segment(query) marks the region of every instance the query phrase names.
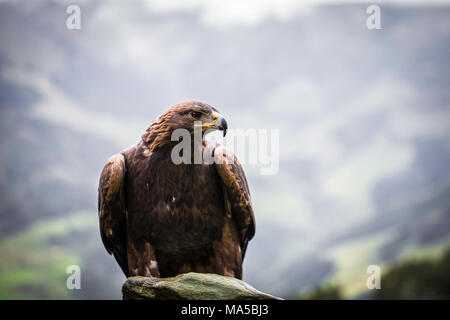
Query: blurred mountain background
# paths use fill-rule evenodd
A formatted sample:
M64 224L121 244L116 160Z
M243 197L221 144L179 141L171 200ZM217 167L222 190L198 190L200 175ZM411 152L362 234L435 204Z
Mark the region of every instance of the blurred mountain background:
M366 24L368 3L357 1L250 1L228 2L195 0L181 1L61 1L51 0L16 1L0 0L0 299L120 299L124 277L115 261L102 247L97 220L97 185L101 170L108 157L136 143L147 126L171 105L184 100L199 100L215 106L225 115L231 128L280 129L280 165L278 174L261 176L258 165L244 165L252 194L257 222L256 236L250 243L244 266L244 280L263 291L283 297L303 297L318 288L338 298L367 298L442 297L442 289L429 288L423 296L421 286L406 286L406 295L396 295L397 282L413 284L419 274L432 275L446 268L433 266L448 263L445 251L450 245L450 5L448 1L380 1L382 30L368 30ZM367 266L374 264L383 268L382 289L375 294L366 288ZM81 290L66 289L66 268L73 263L81 267ZM66 29L67 5L80 5L82 30ZM398 267L419 260L419 267Z

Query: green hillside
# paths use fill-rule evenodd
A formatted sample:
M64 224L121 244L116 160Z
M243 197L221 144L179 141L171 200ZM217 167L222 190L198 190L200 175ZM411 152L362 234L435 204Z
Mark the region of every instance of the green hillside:
M120 298L120 287L123 279L109 276L116 273L115 262L105 254L97 236L98 221L95 212L81 212L70 213L65 217L41 222L22 232L10 236L0 241L0 253L2 257L0 261L0 299L55 299ZM65 271L69 265L79 265L81 269L81 290L67 290L66 285L66 280L69 275ZM97 296L99 292L103 296Z

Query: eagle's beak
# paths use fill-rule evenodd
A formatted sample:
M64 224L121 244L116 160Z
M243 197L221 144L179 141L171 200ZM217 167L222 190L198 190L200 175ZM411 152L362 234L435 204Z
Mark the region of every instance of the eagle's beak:
M228 129L227 122L223 116L218 113L214 112L212 114L212 118L214 126L219 130L223 131L223 136L225 137Z
M217 129L223 131L223 136L225 137L228 128L226 119L219 113L213 111L211 117L211 122L207 123L200 124L197 126L200 126L204 128Z

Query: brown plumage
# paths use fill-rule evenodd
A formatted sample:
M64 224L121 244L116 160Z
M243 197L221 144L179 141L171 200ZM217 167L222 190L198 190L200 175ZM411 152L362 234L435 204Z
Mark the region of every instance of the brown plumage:
M136 145L110 158L102 171L99 186L99 209L100 229L103 242L108 253L113 254L126 276L144 276L167 277L190 271L212 273L242 278L242 264L248 242L253 236L255 231L255 222L248 185L242 168L234 155L222 147L209 147L204 139L200 148L222 160L212 164L174 164L171 159L172 147L179 142L170 140L173 130L183 128L193 132L195 121L201 121L203 130L210 129L218 129L226 132L227 123L214 107L199 102L185 102L174 106L152 123Z

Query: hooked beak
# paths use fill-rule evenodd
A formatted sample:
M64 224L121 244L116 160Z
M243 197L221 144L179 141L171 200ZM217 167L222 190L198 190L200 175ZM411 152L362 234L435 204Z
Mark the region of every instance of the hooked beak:
M223 116L215 112L213 112L213 120L216 115L217 117L214 123L215 127L219 130L223 131L223 137L225 137L227 132L228 127L227 122Z
M212 112L211 122L198 125L204 128L216 129L219 130L223 131L223 135L225 138L228 129L227 122L224 117L220 114L216 112Z

